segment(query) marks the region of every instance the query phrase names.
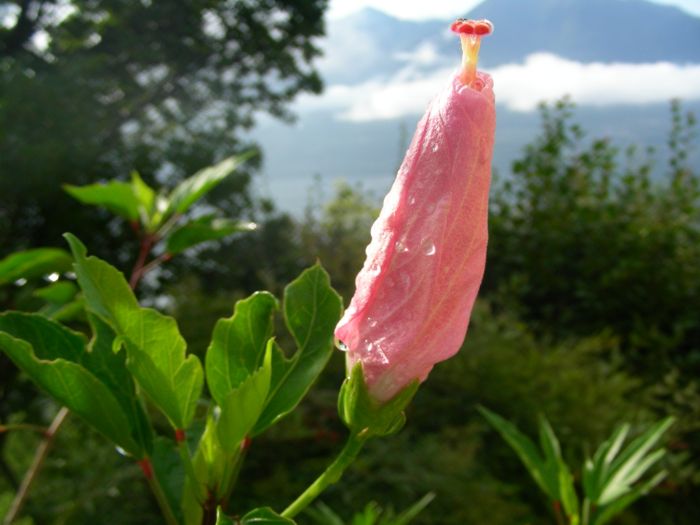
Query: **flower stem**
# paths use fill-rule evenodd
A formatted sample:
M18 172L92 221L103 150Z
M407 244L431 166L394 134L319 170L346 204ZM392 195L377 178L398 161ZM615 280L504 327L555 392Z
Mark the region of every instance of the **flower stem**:
M54 418L49 428L45 432L43 440L37 448L31 465L24 477L9 510L2 521L3 525L10 525L18 516L27 498L31 486L42 467L55 436L70 411L65 407L61 407Z
M344 447L336 459L298 498L283 511L282 516L290 519L294 517L303 510L330 485L338 481L346 469L355 459L367 439L366 435L362 432L350 435Z

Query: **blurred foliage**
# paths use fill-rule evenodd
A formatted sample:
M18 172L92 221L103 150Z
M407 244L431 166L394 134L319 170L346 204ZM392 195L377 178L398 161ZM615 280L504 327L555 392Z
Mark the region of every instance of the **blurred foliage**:
M354 281L355 275L362 265L365 257L365 248L370 239L370 228L379 211L374 198L360 187L354 187L342 182L336 184L334 196L329 202L322 203L312 198L306 210L304 220L301 226L301 240L303 251L307 256L320 258L334 279L334 286L345 299L345 304L349 304L350 299L354 291Z
M485 291L499 293L499 305L516 313L539 333L556 336L585 335L609 329L620 338L627 364L645 373L659 376L673 367L682 367L687 377L698 376L700 362L700 266L696 263L700 258L700 173L693 172L685 162L695 134L693 114L684 115L678 102L672 105L672 126L669 143L671 154L666 177L654 178L653 158L648 154L640 158L635 148L629 148L622 163L620 152L609 139L596 139L587 144L583 130L572 121L572 106L564 100L551 107L542 107L543 131L525 150L524 156L513 164L513 174L494 193L490 226L490 242Z
M83 184L126 175L135 169L147 180L172 181L230 155L249 148L240 134L253 126L256 113L265 112L284 119L292 118L286 105L298 92L320 92L321 81L311 61L320 54L315 39L323 34L326 0L291 1L287 0L181 0L168 2L103 0L9 0L0 2L3 23L0 27L0 243L5 251L32 246L60 245L67 224L101 256L123 263L133 255L132 245L125 241L123 226L105 214L81 209L60 191L60 183ZM219 188L213 198L225 202L229 216L238 216L253 203L248 190L250 171L242 171Z

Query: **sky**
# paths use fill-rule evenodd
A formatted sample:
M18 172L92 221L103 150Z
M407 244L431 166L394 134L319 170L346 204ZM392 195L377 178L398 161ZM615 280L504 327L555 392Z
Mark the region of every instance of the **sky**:
M610 106L648 104L664 104L673 98L691 101L700 100L700 63L678 64L667 62L652 62L644 64L612 63L583 63L543 52L530 55L524 61L485 69L494 79L498 103L517 112L533 112L542 101L551 101L567 96L577 105ZM445 68L437 50L425 42L395 58L407 64L391 77L368 78L358 85L328 84L321 96L303 96L298 99L296 109L302 112L319 110L330 111L339 120L362 122L391 119L422 113L426 105L452 75L454 68ZM364 7L374 7L394 16L407 19L448 18L467 11L482 0L331 0L329 14L330 18L338 18ZM386 52L371 40L354 35L347 39L335 39L333 46L319 63L321 74L332 73L336 67L346 68L348 62ZM700 0L654 0L658 3L673 4L700 16ZM528 83L522 79L535 79ZM416 65L424 66L417 71Z
M461 15L481 2L480 0L356 0L330 0L330 7L327 15L332 18L339 18L365 7L373 7L399 18L418 20L425 19L441 19ZM677 6L700 17L700 0L651 0L657 3Z

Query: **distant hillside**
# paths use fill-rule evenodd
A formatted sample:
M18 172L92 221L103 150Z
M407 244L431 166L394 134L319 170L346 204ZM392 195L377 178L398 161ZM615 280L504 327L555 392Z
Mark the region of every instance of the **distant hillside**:
M481 60L485 66L492 67L506 63L520 62L532 52L547 51L562 57L583 62L617 62L640 63L667 61L678 63L700 62L700 19L674 7L658 5L641 0L487 0L464 15L473 18L487 18L495 23L496 32L482 49ZM327 84L353 84L377 77L385 78L404 68L411 59L409 55L422 47L430 60L414 63L417 68L436 67L455 62L459 49L454 37L447 33L451 20L438 20L418 22L400 20L374 9L367 8L345 18L331 21L328 26L328 39L324 44L327 58L320 64Z
M636 0L487 0L468 13L469 17L488 18L495 22L497 33L503 38L494 37L484 49L484 59L491 65L519 61L532 52L549 51L563 57L584 62L626 62L637 63L661 61L683 62L700 62L700 19L674 7Z

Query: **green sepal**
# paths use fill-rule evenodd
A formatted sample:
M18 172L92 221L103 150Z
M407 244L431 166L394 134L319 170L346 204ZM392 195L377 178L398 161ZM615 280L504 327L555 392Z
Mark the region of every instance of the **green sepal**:
M365 379L361 363L357 363L351 371L350 376L346 379L341 387L338 400L338 409L340 417L353 434L369 437L374 436L385 436L397 433L403 426L406 420L404 410L413 398L419 387L419 383L417 379L411 382L388 401L382 402L373 397L369 392Z

